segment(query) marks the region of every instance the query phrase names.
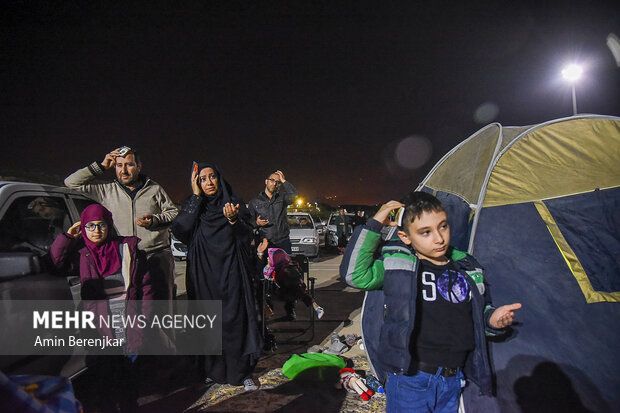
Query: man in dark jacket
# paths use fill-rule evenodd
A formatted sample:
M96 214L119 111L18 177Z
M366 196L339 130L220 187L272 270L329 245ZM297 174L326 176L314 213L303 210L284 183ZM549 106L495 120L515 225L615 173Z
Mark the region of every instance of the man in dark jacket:
M298 193L297 189L289 182L285 180L285 177L282 171L278 170L270 175L265 181L265 189L249 202L249 210L259 231L260 239L265 238L269 241L269 247L282 249L289 254L291 254L291 243L289 237L289 228L287 218L287 206L292 203Z
M289 182L285 180L285 177L282 171L278 170L268 177L265 181L265 189L249 202L249 209L259 234L259 239L267 238L270 248L279 248L283 250L288 254L292 254L291 243L289 236L290 232L287 217L287 206L292 203L298 193L297 189ZM288 319L293 321L296 317L295 312L295 301L287 301L285 304Z

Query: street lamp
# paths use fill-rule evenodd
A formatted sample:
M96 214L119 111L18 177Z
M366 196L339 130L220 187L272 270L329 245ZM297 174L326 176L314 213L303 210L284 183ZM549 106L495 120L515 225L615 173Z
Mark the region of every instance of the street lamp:
M575 84L582 74L583 70L581 66L576 64L571 64L567 66L562 70L562 75L565 80L571 82L572 90L573 115L577 115L577 108L576 99Z

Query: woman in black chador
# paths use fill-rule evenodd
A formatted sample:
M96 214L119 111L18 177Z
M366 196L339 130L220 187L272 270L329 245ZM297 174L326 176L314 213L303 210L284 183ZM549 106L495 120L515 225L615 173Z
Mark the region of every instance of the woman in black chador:
M250 376L261 354L262 340L256 317L255 302L251 281L253 266L250 247L251 237L250 214L243 201L232 190L215 165L208 163L194 164L191 181L193 194L185 203L172 225L172 233L188 246L186 281L188 298L198 300L222 300L222 356L205 356L206 379L207 385L214 382L242 385L249 391L258 388Z

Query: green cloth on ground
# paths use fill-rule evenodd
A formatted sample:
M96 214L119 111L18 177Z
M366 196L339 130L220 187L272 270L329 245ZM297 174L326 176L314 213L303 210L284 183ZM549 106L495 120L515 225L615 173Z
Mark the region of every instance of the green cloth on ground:
M286 361L282 367L282 373L288 378L293 379L302 372L310 368L323 367L334 367L341 368L346 367L346 361L337 355L318 353L304 353L302 354L294 354Z

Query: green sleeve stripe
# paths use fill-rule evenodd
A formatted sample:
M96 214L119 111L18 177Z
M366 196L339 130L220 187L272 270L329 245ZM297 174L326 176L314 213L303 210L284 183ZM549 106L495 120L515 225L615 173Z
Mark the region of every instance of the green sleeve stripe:
M468 255L464 252L460 251L456 249L452 249L451 258L454 261L458 261L465 258Z
M352 251L345 279L347 284L354 287L362 289L377 289L382 287L383 283L384 271L383 262L380 260L375 260L374 254L381 239L381 234L371 231L367 229L363 229L356 240Z
M405 253L401 252L395 253L388 255L391 257L397 258L405 260L412 262L415 262L417 259L417 257L407 250L405 250Z

